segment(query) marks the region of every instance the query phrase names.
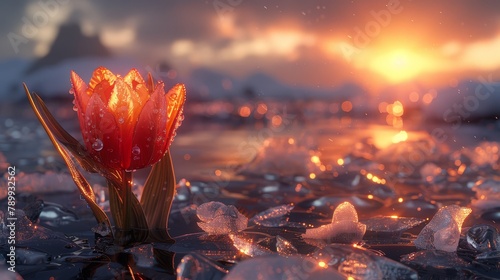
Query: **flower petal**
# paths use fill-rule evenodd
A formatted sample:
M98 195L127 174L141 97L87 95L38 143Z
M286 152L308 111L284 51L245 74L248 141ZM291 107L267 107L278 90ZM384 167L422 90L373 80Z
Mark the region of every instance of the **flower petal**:
M84 120L85 112L90 96L87 91L87 86L83 80L73 71L71 71L70 78L72 86L72 90L74 95L74 105L76 109L81 128L83 129L83 124Z
M165 144L167 140L166 136L167 132L165 128L167 121L167 105L164 101L164 91L163 82L156 87L156 88L142 110L135 128L132 143L132 154L131 169L139 169L153 164L157 162L162 158L166 151Z
M87 92L89 96L93 95L94 93L100 95L103 102L107 103L110 97L116 78L117 78L111 71L104 67L98 67L93 73L87 89Z
M167 105L167 116L168 118L166 126L167 136L167 147L164 149L167 150L172 142L175 135L175 131L180 125L184 118L183 112L183 108L186 98L186 89L184 84L177 84L169 90L165 97Z
M120 150L120 140L117 136L119 133L119 128L113 114L109 110L99 95L94 95L90 98L85 115L85 122L82 131L85 144L88 150L96 159L104 164L104 165L116 168L121 168L121 164L122 156Z
M129 167L131 159L132 143L133 132L143 107L140 103L139 95L120 77L117 77L109 100L108 107L114 116L120 131L119 136L122 141L121 144L120 151L122 155L122 167L126 169L130 169Z
M142 104L144 104L148 101L149 97L149 91L146 84L144 80L138 71L134 68L134 69L130 70L128 74L123 78L126 83L135 91L136 91L139 96L141 103Z

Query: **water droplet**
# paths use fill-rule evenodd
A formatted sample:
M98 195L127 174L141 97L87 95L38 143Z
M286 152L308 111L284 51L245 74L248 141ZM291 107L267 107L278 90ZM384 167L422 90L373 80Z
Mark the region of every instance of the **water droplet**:
M132 149L132 154L135 155L139 155L141 151L139 147L140 146L135 145Z
M73 111L77 112L78 110L77 106L75 106L77 105L73 106Z
M99 118L100 116L102 118L104 115L103 111L102 113L101 111L99 114Z
M124 118L122 117L121 116L118 120L119 124L123 124L124 122Z
M135 156L134 155L133 160L138 160L141 158L139 156Z
M96 151L101 151L103 148L103 143L100 139L96 139L92 145L92 148Z
M70 88L69 91L69 92L72 96L75 92L73 88Z

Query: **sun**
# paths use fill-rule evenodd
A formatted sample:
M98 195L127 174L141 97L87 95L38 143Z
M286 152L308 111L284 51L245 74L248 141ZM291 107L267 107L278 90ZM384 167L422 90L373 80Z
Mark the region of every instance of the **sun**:
M428 68L429 62L423 57L415 53L403 50L397 50L381 54L373 57L370 66L371 70L383 76L391 83L398 83L410 80L416 77L426 69Z

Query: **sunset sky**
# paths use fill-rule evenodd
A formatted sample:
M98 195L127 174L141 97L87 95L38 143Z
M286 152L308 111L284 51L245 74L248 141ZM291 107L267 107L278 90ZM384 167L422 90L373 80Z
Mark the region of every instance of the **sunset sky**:
M339 1L327 0L305 1L226 0L130 1L74 1L39 0L2 2L0 12L2 23L0 27L3 38L0 42L0 59L19 57L36 57L46 54L60 24L70 21L80 23L83 32L88 35L98 35L104 44L116 54L140 59L149 63L167 61L183 75L193 69L204 67L239 76L243 76L259 71L268 73L289 84L325 87L337 86L346 82L357 82L369 89L410 82L439 86L454 84L463 79L493 74L500 68L500 1L491 0L477 1L456 0L434 1L425 0L375 1ZM26 39L17 45L17 54L12 43L13 33ZM35 25L36 31L26 35L24 29L28 20Z

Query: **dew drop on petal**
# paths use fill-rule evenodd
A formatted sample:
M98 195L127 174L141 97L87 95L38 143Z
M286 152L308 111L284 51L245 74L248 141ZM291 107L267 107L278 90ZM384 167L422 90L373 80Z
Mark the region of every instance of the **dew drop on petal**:
M122 117L121 116L118 120L119 123L122 124L124 123L124 118Z
M92 148L96 151L101 151L103 148L103 143L100 139L96 139L92 145Z
M140 146L135 145L132 149L132 154L135 155L139 155L141 151L139 147Z
M77 112L78 110L77 106L75 106L77 105L73 106L73 111Z
M73 88L70 88L69 92L71 95L75 95L73 94L75 93Z

